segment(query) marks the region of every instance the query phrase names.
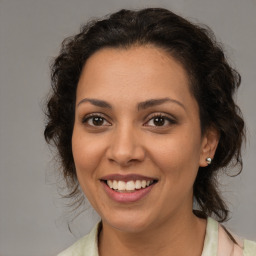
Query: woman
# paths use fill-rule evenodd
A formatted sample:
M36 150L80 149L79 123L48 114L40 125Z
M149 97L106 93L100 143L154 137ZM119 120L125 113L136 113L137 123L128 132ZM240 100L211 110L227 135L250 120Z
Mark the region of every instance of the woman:
M92 256L123 255L201 255L205 256L230 255L256 255L256 243L235 238L210 216L214 216L220 223L228 219L228 210L218 191L216 177L220 168L226 167L232 162L242 167L241 146L244 136L244 123L239 110L232 97L240 83L240 76L227 62L220 46L215 42L214 37L209 30L195 25L167 10L150 8L138 11L122 10L102 20L93 21L84 26L79 34L64 41L60 54L55 60L52 66L52 82L53 90L48 102L48 121L45 131L46 141L56 144L62 164L62 170L70 192L69 196L77 199L81 189L101 218L101 222L88 235L59 255L88 255ZM198 205L197 210L193 210L193 202ZM81 204L81 198L74 203Z

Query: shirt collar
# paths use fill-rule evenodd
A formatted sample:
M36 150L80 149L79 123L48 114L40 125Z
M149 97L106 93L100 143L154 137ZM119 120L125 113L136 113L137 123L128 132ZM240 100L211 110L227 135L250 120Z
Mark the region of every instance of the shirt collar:
M218 246L218 230L219 226L218 222L213 219L209 217L207 219L206 235L205 236L203 251L201 256L217 256ZM90 245L89 252L87 248L87 251L88 255L95 256L99 256L98 251L98 237L100 232L102 228L102 224L100 221L93 229L90 233L88 239L90 241Z
M217 256L218 246L218 230L219 226L218 222L213 219L209 217L208 216L207 221L206 233L205 237L203 251L201 256Z

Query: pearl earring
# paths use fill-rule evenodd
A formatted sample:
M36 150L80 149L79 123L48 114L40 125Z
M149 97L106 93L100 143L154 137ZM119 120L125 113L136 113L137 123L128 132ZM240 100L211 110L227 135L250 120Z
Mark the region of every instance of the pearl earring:
M206 161L208 165L210 165L212 161L213 160L209 157L205 159L207 160Z

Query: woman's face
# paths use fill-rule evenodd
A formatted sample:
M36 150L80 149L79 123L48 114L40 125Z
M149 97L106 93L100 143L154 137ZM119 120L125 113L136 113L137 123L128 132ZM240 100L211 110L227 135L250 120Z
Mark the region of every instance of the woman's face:
M207 154L207 137L201 135L198 104L190 92L188 77L183 67L163 50L152 46L141 46L127 49L102 49L89 58L84 67L78 84L74 127L72 141L72 149L79 182L83 191L94 208L100 215L104 224L128 232L137 232L156 227L165 222L192 213L193 185L199 166L205 166Z

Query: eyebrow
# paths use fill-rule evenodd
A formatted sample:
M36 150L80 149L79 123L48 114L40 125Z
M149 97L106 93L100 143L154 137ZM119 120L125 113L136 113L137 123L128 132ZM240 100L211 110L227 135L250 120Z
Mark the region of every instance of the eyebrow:
M168 102L174 103L180 106L185 110L186 110L184 105L180 102L174 99L173 99L166 97L167 98L153 99L147 100L143 102L138 103L138 110L144 109L142 110L144 110L148 108L160 105L165 103ZM77 105L78 106L83 103L87 102L91 103L91 104L99 107L104 108L112 109L112 105L107 102L103 100L96 99L90 98L85 98L81 100Z
M163 104L167 102L175 103L182 107L185 111L186 110L184 105L180 102L174 99L173 99L166 97L167 98L156 99L152 99L142 102L138 104L138 110L142 109L146 109L152 107Z
M92 104L93 105L103 108L107 108L112 109L112 106L107 102L102 100L89 98L85 98L81 100L77 105L78 106L83 103L88 102Z

